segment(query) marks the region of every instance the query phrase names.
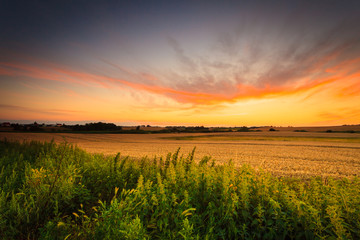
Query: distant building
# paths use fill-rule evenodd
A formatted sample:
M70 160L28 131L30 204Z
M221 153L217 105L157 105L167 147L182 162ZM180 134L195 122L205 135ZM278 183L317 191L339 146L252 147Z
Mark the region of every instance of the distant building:
M3 122L1 126L4 127L10 127L11 126L10 122Z

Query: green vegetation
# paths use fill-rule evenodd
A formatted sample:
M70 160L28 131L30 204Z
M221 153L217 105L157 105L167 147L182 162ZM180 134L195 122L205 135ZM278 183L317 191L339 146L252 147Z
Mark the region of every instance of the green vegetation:
M87 123L84 125L79 125L79 124L69 127L74 131L118 131L116 130L121 131L122 129L122 127L120 126L116 126L115 124L111 123L105 123L99 122L97 123Z
M209 156L196 163L194 161L194 151L187 155L180 155L179 150L165 158L149 159L145 157L139 160L121 156L109 157L101 155L93 155L65 143L58 145L54 143L24 142L24 143L0 141L0 239L360 239L360 179L324 179L316 178L305 181L292 178L276 178L263 171L257 171L245 165L237 169L230 162L225 165L216 165Z

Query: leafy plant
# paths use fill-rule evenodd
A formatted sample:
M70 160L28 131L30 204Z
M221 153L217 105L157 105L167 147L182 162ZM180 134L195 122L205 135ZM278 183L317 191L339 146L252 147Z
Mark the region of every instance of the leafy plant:
M219 165L209 157L195 159L195 149L185 157L178 149L174 154L169 153L166 158L137 159L119 155L113 156L106 156L99 154L89 154L66 143L61 144L32 142L19 143L2 140L0 144L0 239L7 239L250 239L360 239L360 182L359 178L327 179L315 178L304 180L287 177L275 177L264 171L254 169L247 165L236 167L230 160L227 164Z

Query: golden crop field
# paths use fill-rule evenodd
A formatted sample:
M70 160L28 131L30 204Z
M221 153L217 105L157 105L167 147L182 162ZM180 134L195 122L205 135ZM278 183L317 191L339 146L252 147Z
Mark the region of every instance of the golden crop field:
M359 176L360 170L360 133L333 133L299 132L281 131L279 132L255 132L201 133L161 134L91 134L69 133L10 133L0 132L0 139L27 141L49 141L62 142L66 141L92 153L115 154L119 152L123 155L127 155L138 158L146 156L150 158L164 156L169 152L174 152L180 147L180 153L186 155L196 146L195 159L199 160L205 156L211 156L219 164L232 160L236 165L249 164L258 169L263 169L276 175L285 176L309 177L314 176L348 177Z

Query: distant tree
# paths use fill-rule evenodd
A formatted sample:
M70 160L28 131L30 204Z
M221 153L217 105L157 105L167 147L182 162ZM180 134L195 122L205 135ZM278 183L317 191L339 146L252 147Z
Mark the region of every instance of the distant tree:
M136 131L139 131L140 130L140 126L137 126L136 129Z
M16 124L12 124L13 130L18 131L22 130L23 129L22 126L17 123Z
M269 131L277 131L273 128L270 128Z
M248 127L244 126L242 127L241 127L236 131L241 132L248 132L250 129Z
M75 131L106 131L121 130L122 128L115 125L116 124L110 123L105 123L99 122L97 123L88 123L84 125L79 125L79 124L72 126L72 130Z
M29 127L29 131L37 132L42 131L45 129L41 128L37 125L33 125Z

